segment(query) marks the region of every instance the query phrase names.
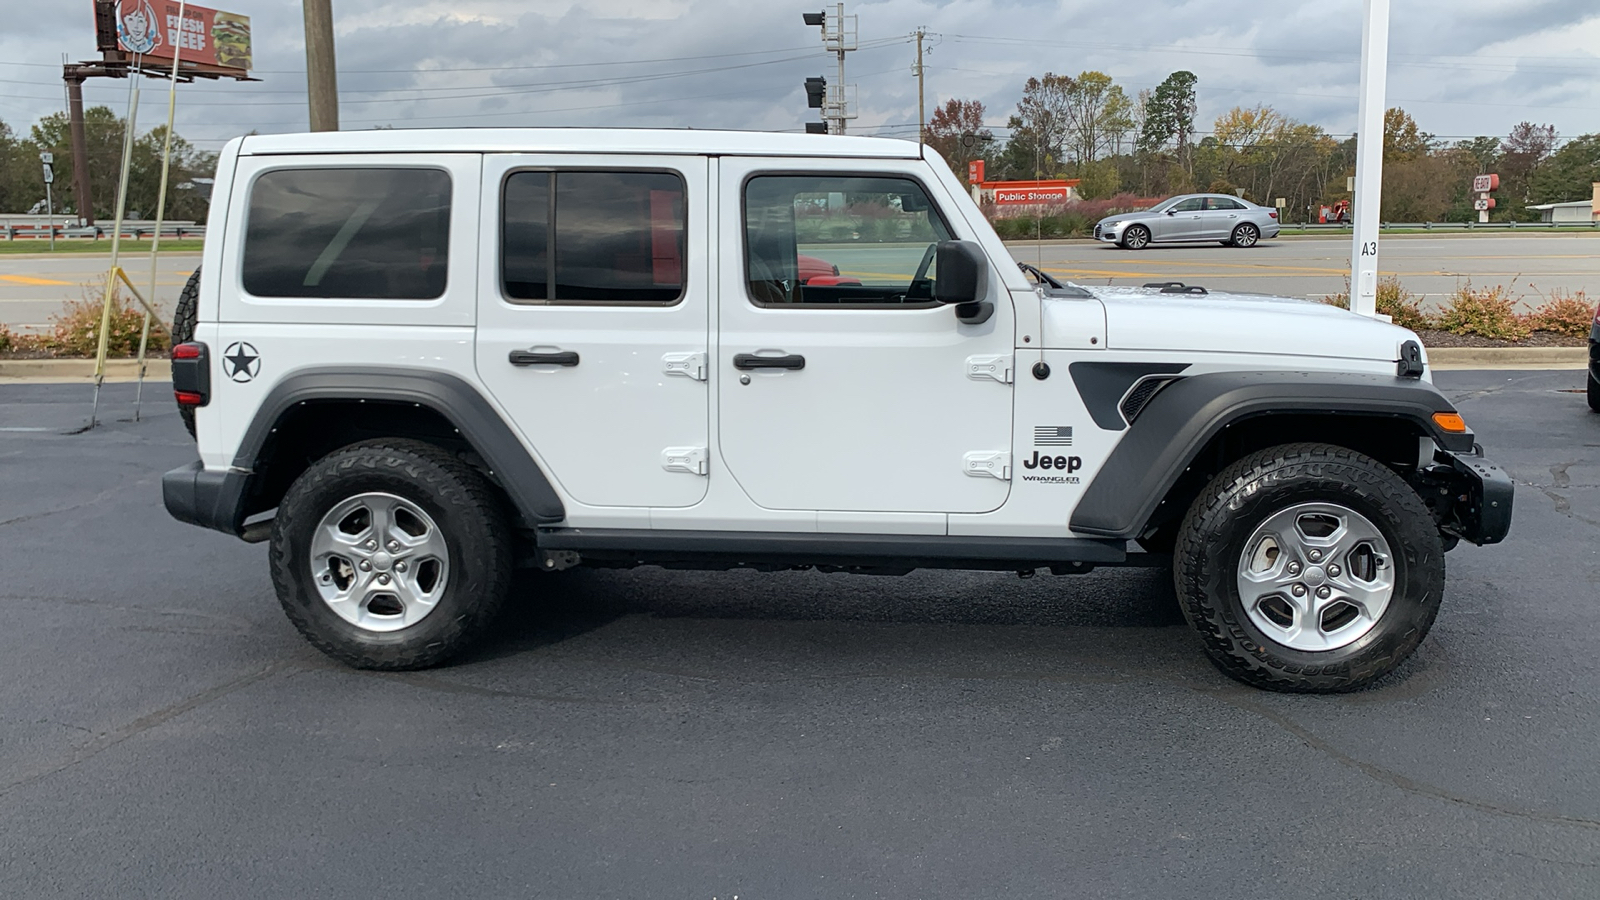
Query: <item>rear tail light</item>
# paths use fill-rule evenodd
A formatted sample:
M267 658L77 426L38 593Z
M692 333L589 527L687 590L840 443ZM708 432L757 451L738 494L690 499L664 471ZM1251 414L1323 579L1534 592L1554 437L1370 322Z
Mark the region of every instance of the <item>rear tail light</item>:
M1269 216L1274 219L1278 219L1278 212L1275 210L1269 212Z
M175 399L180 406L193 407L203 407L209 402L210 378L208 347L203 343L192 342L174 345L170 355Z

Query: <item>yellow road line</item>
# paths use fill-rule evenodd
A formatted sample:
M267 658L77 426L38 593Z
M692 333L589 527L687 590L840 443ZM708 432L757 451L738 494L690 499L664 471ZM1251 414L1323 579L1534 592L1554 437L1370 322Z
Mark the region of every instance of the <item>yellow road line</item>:
M0 275L0 281L23 285L36 286L71 286L74 282L61 281L22 275Z

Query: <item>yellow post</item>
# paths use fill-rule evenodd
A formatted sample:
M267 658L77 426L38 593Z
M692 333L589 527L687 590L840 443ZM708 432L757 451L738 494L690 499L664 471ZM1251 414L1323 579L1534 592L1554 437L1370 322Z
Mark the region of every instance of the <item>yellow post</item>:
M123 156L114 221L110 266L107 276L99 334L94 379L95 384L93 406L88 427L92 429L97 425L98 406L108 349L112 307L120 268L119 263L120 238L125 212L132 152L136 125L142 57L137 55L128 76L131 80L129 109L125 125Z

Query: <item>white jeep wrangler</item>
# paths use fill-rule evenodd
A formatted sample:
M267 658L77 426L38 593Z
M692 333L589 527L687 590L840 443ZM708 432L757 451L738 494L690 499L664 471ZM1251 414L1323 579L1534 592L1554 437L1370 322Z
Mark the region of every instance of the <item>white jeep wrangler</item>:
M221 153L203 266L184 293L173 356L174 392L197 436L200 461L164 476L165 505L177 519L270 544L271 575L287 615L314 645L353 666L395 669L435 665L464 651L492 623L516 567L631 566L798 568L881 573L928 567L1079 573L1100 566L1171 566L1179 603L1211 657L1226 674L1261 687L1300 691L1354 690L1393 670L1425 637L1442 599L1446 549L1501 541L1510 526L1512 482L1482 456L1453 406L1433 387L1415 334L1325 305L1180 286L1078 289L1017 264L940 158L915 143L857 138L692 131L413 130L244 137Z

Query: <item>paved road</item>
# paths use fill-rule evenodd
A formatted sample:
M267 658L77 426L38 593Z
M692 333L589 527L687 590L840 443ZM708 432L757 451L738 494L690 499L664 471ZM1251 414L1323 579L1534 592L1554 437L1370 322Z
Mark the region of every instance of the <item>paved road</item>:
M77 253L63 254L43 258L31 254L26 258L0 255L0 322L12 327L32 330L48 327L52 316L61 313L64 302L89 297L99 304L110 255ZM185 252L161 255L156 288L156 304L168 316L184 283L199 263L199 253ZM148 251L122 257L122 265L142 293L148 290L150 271Z
M1043 245L1011 244L1012 254L1021 261L1038 264L1059 277L1090 284L1128 284L1176 280L1224 289L1317 298L1343 289L1348 269L1349 240L1319 238L1270 241L1248 251L1209 245L1160 246L1136 253L1087 242L1047 243ZM1510 236L1392 237L1383 240L1382 272L1399 275L1406 286L1434 305L1467 279L1477 285L1508 284L1534 304L1553 289L1582 290L1600 296L1600 234L1543 234ZM107 262L103 256L64 255L48 259L0 257L0 322L17 327L42 327L60 310L62 300L82 298L86 288L96 297ZM921 250L842 249L835 247L811 251L870 281L875 274L903 274L915 269ZM198 261L198 253L163 255L156 294L167 310ZM149 282L148 257L128 257L127 268L141 288Z
M1421 651L1388 685L1349 697L1291 697L1244 689L1213 671L1148 574L1108 571L1071 579L927 572L900 579L806 573L571 572L535 583L492 645L463 665L418 675L366 675L331 664L301 641L275 607L263 548L176 524L159 507L158 475L194 453L164 402L144 424L122 423L131 386L107 388L109 427L81 436L60 435L86 413L83 386L0 387L0 870L7 895L214 897L478 896L772 898L925 897L1594 897L1600 894L1600 607L1593 601L1600 576L1600 418L1584 409L1580 373L1448 372L1438 378L1519 485L1517 522L1506 545L1452 552L1445 610Z
M1216 288L1318 299L1346 288L1351 247L1349 239L1298 238L1265 242L1249 251L1212 245L1159 246L1135 252L1086 241L1038 245L1010 244L1013 255L1021 261L1037 264L1055 276L1087 284L1130 284L1174 280ZM1424 295L1432 306L1469 279L1476 286L1507 285L1535 306L1554 289L1585 290L1593 297L1600 295L1600 234L1546 234L1542 235L1429 237L1393 236L1382 239L1380 273L1397 275L1408 290Z

